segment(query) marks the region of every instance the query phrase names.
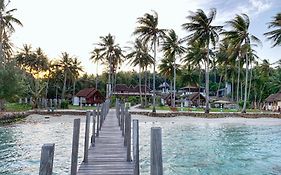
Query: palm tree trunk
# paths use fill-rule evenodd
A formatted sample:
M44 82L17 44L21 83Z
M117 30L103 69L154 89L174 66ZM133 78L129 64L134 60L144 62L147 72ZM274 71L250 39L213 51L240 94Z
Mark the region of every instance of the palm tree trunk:
M216 96L219 97L219 92L222 80L223 75L220 75L219 83L217 91Z
M231 80L232 78L231 87L231 99L233 103L234 99L234 73L232 73L232 77Z
M65 99L66 83L67 77L66 78L67 74L66 71L64 75L64 80L62 92L62 97L60 98Z
M48 94L49 84L49 76L48 78L46 86L45 96L46 100L48 98Z
M206 74L205 76L206 80L205 81L206 83L205 87L206 85L206 104L205 113L209 113L210 110L209 105L209 42L207 42L207 55L206 70Z
M252 83L252 76L253 70L252 63L250 64L251 66L250 71L249 84L248 95L247 100L249 100L250 96L251 89Z
M139 88L140 98L140 102L142 108L143 106L143 101L142 97L141 84L141 65L139 65Z
M246 113L246 109L247 99L247 92L248 86L247 88L248 84L248 71L249 67L248 60L248 53L246 53L246 70L245 85L244 99L243 110L242 108L242 113Z
M154 44L154 55L153 70L153 107L152 112L155 113L156 113L156 91L155 86L156 66L156 37L154 37L154 42L153 40Z
M72 96L74 97L75 96L76 86L76 80L74 78L73 83L73 92Z
M239 91L240 85L239 87L240 79L240 59L238 55L238 70L237 85L236 100L237 104L239 104Z
M173 91L174 89L173 94L173 107L177 106L176 105L176 60L174 57L174 71L173 69L174 73L174 77L173 78L174 84Z
M147 87L146 89L147 85L147 67L145 67L145 76L144 74L145 78L145 93L144 91L145 95L145 102L144 106L147 107L147 93L146 95L147 91Z

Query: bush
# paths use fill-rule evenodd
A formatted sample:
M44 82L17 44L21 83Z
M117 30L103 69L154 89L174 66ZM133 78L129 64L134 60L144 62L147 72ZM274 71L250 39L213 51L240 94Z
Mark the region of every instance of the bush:
M239 107L242 108L243 108L244 102L245 101L240 101L239 103ZM246 108L249 108L250 106L250 102L248 100L246 103Z
M67 100L63 100L61 103L61 109L69 109L69 102Z

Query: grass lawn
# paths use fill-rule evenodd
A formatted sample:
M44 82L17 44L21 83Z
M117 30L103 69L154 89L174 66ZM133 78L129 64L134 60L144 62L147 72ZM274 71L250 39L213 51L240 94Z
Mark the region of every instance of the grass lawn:
M204 112L204 108L190 108L184 107L183 110L185 111L200 112ZM166 106L156 106L156 110L169 110L169 111L171 110L170 107ZM222 109L222 112L241 112L241 110L231 109ZM255 109L247 109L247 112L262 112L261 110ZM221 112L221 109L219 108L211 108L211 110L209 111L214 112ZM152 106L149 107L145 109L149 109L152 110ZM179 107L177 107L177 110L179 111L182 109Z
M24 104L12 103L6 103L5 106L6 111L11 112L17 112L31 110L32 108L32 106L28 104Z
M97 108L93 106L83 106L82 109L80 107L80 106L69 105L69 107L68 105L69 109L81 110L93 110Z

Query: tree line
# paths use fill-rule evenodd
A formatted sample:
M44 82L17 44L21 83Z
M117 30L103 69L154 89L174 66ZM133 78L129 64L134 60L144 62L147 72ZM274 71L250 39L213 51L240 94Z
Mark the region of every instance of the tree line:
M113 88L116 84L125 82L130 84L149 85L153 92L153 112L155 112L155 97L156 89L160 83L166 80L170 83L174 99L172 105L175 106L176 89L186 85L192 85L205 86L206 94L206 105L205 112L209 113L209 95L218 95L218 91L226 83L232 84L230 99L239 103L243 101L242 112L246 112L246 107L249 102L256 108L260 107L264 99L270 94L280 90L281 72L280 62L276 62L276 68L266 60L260 60L254 48L261 45L261 41L249 32L250 20L246 14L236 14L232 20L226 21L224 25L214 25L213 22L216 16L216 9L212 9L207 13L200 9L196 11L190 11L181 27L186 32L186 36L180 38L173 29L163 29L158 26L159 19L157 12L145 13L142 17L136 18L137 26L132 33L135 37L135 41L131 41L129 46L122 47L117 43L114 35L110 34L100 37L89 57L92 61L107 66L101 75L89 75L85 74L78 58L64 51L58 59L50 59L41 48L34 49L29 45L24 45L22 49L14 51L10 37L15 31L13 25L23 25L13 14L16 9L8 9L9 2L2 0L0 4L1 22L0 28L0 100L15 100L20 97L27 96L32 96L36 108L36 100L41 97L69 99L80 89L91 86L98 88L105 94L105 84L111 84ZM272 47L281 47L281 13L277 13L268 24L269 31L263 34L272 42ZM138 67L139 71L123 72L118 69L127 59L132 67ZM157 65L157 53L162 57ZM142 105L142 95L140 99Z

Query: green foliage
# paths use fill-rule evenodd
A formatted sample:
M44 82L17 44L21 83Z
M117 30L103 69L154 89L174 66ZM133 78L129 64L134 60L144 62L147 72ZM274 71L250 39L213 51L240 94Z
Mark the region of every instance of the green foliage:
M6 111L18 112L23 111L31 110L32 108L33 107L29 104L25 104L11 103L6 103L5 106Z
M7 63L5 69L0 69L0 98L4 99L8 101L14 101L19 97L21 97L23 93L27 90L27 85L25 81L25 78L21 71L16 67L15 67L13 63L9 63L8 65Z
M66 100L62 100L61 105L61 109L69 109L69 102Z
M244 101L239 101L239 107L242 108L244 103ZM247 101L246 104L246 108L249 108L250 106L250 101Z
M139 96L129 96L127 102L131 103L131 106L135 105L139 103L140 103L140 99Z

